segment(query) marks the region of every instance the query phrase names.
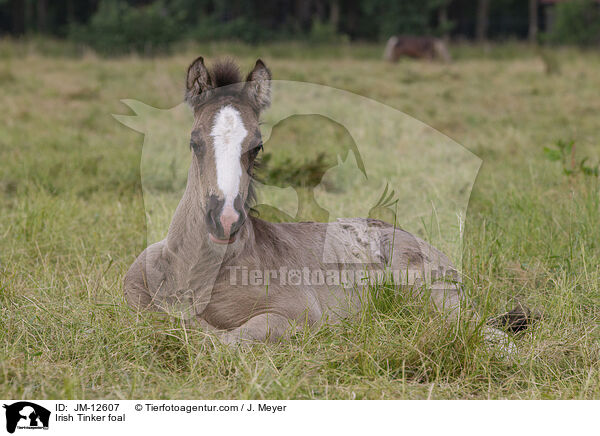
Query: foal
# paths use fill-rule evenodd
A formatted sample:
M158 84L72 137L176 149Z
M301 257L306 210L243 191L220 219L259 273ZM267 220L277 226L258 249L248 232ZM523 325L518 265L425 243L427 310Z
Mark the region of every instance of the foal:
M382 221L361 218L341 219L331 223L302 222L298 223L269 223L248 214L253 199L252 179L255 160L262 147L258 116L270 105L271 73L260 59L243 82L236 65L229 61L217 63L209 70L200 56L188 68L186 84L186 101L193 108L194 116L191 138L192 159L185 192L176 210L165 239L147 247L130 268L124 279L124 291L128 303L135 308L165 312L198 322L205 328L213 331L226 343L249 341L274 341L291 332L296 324L315 326L325 323L332 323L356 313L363 303L374 273L389 272L418 272L421 278L455 271L447 256L419 238ZM454 317L463 302L455 274L452 281L430 279L428 292L437 307ZM410 285L408 276L403 276L396 284Z

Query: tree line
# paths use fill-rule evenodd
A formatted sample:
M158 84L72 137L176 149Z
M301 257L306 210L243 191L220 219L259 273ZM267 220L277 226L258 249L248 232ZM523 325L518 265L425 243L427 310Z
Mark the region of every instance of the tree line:
M349 40L381 41L394 34L407 34L483 40L487 39L526 38L536 42L540 37L540 29L547 30L550 24L562 31L567 40L574 31L592 33L583 38L589 43L598 42L600 17L598 13L598 0L565 0L561 1L539 0L227 0L0 0L0 33L16 36L38 34L69 38L101 50L136 49L142 50L168 47L172 42L186 38L204 41L222 39L233 39L252 43L275 40L307 38L315 42ZM554 40L560 42L561 37L554 36Z

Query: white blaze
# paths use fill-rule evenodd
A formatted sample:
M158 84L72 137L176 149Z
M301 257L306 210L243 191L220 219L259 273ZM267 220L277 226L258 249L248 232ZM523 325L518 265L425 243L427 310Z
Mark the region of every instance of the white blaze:
M225 197L225 204L232 206L235 198L238 195L240 179L242 174L241 161L241 145L247 133L239 112L231 106L225 106L219 110L215 117L211 135L213 138L213 143L215 158L217 182L219 188Z

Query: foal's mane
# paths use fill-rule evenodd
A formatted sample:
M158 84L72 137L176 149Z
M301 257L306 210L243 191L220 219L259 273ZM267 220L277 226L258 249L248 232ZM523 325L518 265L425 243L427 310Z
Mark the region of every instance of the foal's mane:
M210 69L210 74L215 88L231 85L242 81L242 77L239 68L233 59L229 58L225 58L216 61Z

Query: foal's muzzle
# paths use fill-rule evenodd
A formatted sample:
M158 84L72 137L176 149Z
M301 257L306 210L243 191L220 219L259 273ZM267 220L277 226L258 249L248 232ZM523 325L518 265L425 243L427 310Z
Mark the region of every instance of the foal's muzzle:
M241 227L246 219L246 215L241 204L240 196L236 197L233 205L227 205L224 200L219 199L215 196L211 196L208 204L206 216L206 223L208 227L210 240L219 244L227 244L233 242L238 231Z

